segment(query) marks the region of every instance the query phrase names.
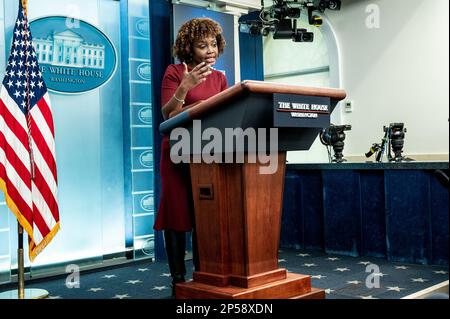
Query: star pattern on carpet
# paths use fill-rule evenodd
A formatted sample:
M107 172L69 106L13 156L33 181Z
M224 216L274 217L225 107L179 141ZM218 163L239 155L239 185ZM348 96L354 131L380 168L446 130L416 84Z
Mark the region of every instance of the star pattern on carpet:
M412 278L411 280L414 282L418 282L423 283L427 281L428 281L428 279L420 278Z
M93 292L103 291L104 289L99 287L97 288L91 288L87 290Z
M405 288L401 288L397 286L398 287L385 287L389 290L387 291L393 291L400 292L401 290L405 290Z
M395 269L400 270L405 270L410 268L406 266L405 266L395 266Z
M367 296L358 296L362 299L379 299L377 298L376 298L371 295Z
M332 261L336 261L340 260L340 258L334 257L328 257L327 260Z
M333 271L337 271L342 272L350 271L350 269L346 267L342 267L344 268L337 268Z
M375 258L368 259L346 256L337 256L315 251L300 251L287 249L277 257L287 272L310 276L312 287L324 290L328 299L400 299L448 280L448 270L440 266L434 266L392 263L385 259ZM83 284L84 289L70 289L66 284L66 278L57 278L39 282L36 288L44 288L50 293L48 299L163 299L171 297L171 278L167 261L157 262L142 260L125 264L94 272L82 272ZM192 260L187 260L186 265L187 272L185 280L192 280L193 268ZM375 273L367 271L365 266L371 264L377 266ZM377 290L371 287L376 285Z
M162 290L169 289L167 286L155 286L151 289L155 290L162 291Z

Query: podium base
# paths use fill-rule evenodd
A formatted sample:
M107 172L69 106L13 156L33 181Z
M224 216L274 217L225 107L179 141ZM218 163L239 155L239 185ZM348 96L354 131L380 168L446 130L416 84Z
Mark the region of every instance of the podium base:
M288 273L286 279L276 281L255 287L249 288L244 288L233 286L220 287L192 281L181 283L176 285L176 298L179 299L325 299L325 294L323 290L311 288L311 283L310 276Z
M49 293L45 290L41 289L24 289L24 298L22 299L43 299L47 297L48 297ZM0 293L0 299L8 299L12 300L16 299L20 299L19 296L18 289L14 289L16 290L5 291L7 292Z

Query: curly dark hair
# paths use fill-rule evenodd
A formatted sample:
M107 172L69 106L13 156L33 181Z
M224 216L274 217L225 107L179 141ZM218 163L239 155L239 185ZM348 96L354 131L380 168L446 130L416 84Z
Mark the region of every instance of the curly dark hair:
M217 22L209 18L195 18L188 21L180 27L173 49L173 55L181 61L179 62L184 62L189 63L193 61L193 57L192 55L194 42L210 36L216 37L219 55L223 52L226 45L226 42L222 34L222 28Z

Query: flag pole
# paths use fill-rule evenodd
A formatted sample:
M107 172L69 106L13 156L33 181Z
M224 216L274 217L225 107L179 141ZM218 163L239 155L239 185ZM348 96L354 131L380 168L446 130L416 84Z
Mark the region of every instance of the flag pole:
M23 237L24 230L18 221L18 239L17 262L18 264L17 268L18 274L18 289L7 291L0 294L0 300L3 299L42 299L48 297L49 294L47 290L33 288L25 289L25 283L24 260Z
M25 297L25 291L24 268L24 264L23 241L23 229L22 225L18 222L18 299L24 299ZM23 9L25 13L24 16L27 17L27 1L29 0L21 0ZM26 80L28 84L28 79L26 79Z
M24 299L25 297L25 291L24 286L25 288L24 279L24 263L23 242L23 227L18 222L18 299Z
M0 294L0 299L39 299L46 298L49 294L46 290L40 289L25 289L24 257L23 240L23 234L24 230L21 224L18 221L18 248L17 252L18 282L18 289L4 292ZM21 1L25 19L27 19L27 0L19 0ZM31 145L30 143L31 173L33 179L34 177L34 167L33 158L31 150ZM28 84L28 70L26 70L27 77L26 80ZM30 100L27 95L28 105ZM29 111L29 104L28 109Z

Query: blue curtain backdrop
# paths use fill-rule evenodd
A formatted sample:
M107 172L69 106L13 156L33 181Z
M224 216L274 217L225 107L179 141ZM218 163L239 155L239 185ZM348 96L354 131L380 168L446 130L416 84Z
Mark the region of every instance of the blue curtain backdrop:
M161 84L164 73L168 65L172 63L171 51L172 35L172 20L172 6L168 1L162 0L151 0L150 5L152 48L152 81L154 89L153 92L153 116L154 152L154 181L155 189L154 193L155 207L156 212L159 202L161 185L160 170L161 142L161 135L159 132L159 126L163 119L160 109L161 105ZM164 248L162 232L155 231L155 257L159 260L166 258ZM165 32L160 32L160 30L168 30Z

